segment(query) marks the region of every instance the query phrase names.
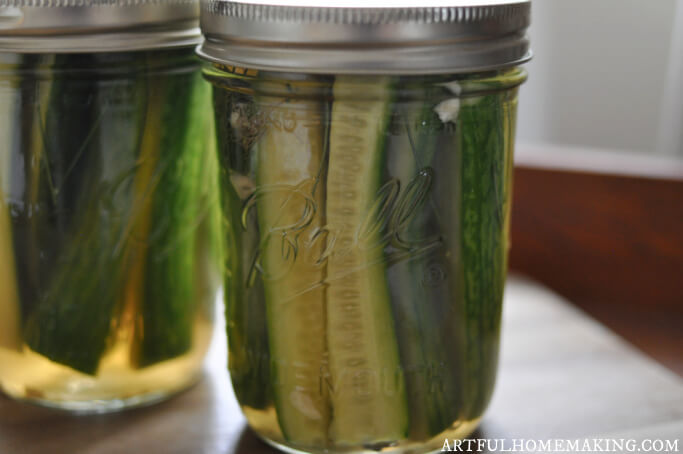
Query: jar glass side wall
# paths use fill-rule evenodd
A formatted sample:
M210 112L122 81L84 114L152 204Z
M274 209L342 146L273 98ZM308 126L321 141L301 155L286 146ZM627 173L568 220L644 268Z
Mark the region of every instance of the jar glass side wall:
M517 88L526 76L520 68L473 75L421 77L317 76L267 73L211 64L204 73L213 84L221 176L221 193L228 252L226 290L230 374L236 395L251 426L266 440L285 449L306 452L424 452L442 448L444 438L462 438L475 428L491 397L496 375L503 289L506 274Z
M210 87L203 79L191 48L172 51L99 54L0 55L0 318L0 388L12 396L62 408L84 411L105 411L159 399L195 381L211 336L214 301L220 281L221 245L213 119L210 110Z

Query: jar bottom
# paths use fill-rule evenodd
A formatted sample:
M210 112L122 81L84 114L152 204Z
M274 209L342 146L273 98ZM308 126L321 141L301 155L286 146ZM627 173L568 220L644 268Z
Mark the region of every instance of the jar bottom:
M293 447L284 440L279 429L274 430L273 423L276 418L275 411L272 407L266 410L255 410L244 406L242 409L248 421L251 430L262 441L280 451L291 454L375 454L379 453L398 454L428 454L441 452L444 445L444 440L448 439L451 446L454 439L462 439L473 433L481 422L481 417L466 421L456 421L449 428L427 440L418 440L406 439L393 446L383 447L377 450L360 447L341 447L337 448L328 446L318 449Z
M85 400L71 400L67 399L61 400L52 398L48 399L34 396L32 391L26 392L26 390L17 392L9 386L0 386L0 390L9 397L15 400L39 406L61 410L80 415L86 415L112 413L129 409L149 406L166 400L194 386L201 378L202 374L198 373L173 387L147 392L143 392L127 397L108 398Z
M14 399L39 405L79 413L105 413L152 404L165 399L189 387L198 381L204 358L212 335L212 324L203 321L196 323L192 348L183 355L144 367L137 367L132 357L130 341L126 338L116 343L102 358L96 375L84 374L64 365L56 363L33 351L26 345L14 350L0 348L0 391Z
M116 394L113 390L100 390L97 397L80 398L73 393L65 392L61 393L53 392L45 393L39 390L11 383L0 383L0 391L9 397L15 400L49 408L58 409L77 414L99 414L116 412L128 409L152 405L168 399L184 391L198 383L201 377L201 372L196 372L181 379L176 380L161 387L146 387L141 386L135 389L129 389L126 395ZM75 381L71 380L69 385L76 386Z

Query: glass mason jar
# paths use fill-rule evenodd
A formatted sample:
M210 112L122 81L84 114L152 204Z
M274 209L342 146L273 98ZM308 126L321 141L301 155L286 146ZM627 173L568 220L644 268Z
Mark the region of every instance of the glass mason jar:
M222 244L217 190L218 174L209 83L203 80L194 48L199 38L197 4L145 2L127 5L84 2L83 6L9 8L0 12L25 18L13 29L0 31L0 389L12 397L55 407L80 411L105 411L158 400L196 381L212 332L214 302L219 288ZM175 18L178 28L165 28L159 32L137 28L139 17ZM73 28L74 35L44 36L38 32L45 23ZM77 34L84 13L98 22L83 36Z
M212 82L221 172L221 194L227 245L226 307L230 370L234 391L251 428L270 444L289 452L426 452L442 449L445 440L464 437L476 428L491 397L496 374L503 290L506 276L517 88L526 78L518 65L530 57L525 32L529 16L529 2L476 2L460 7L356 8L247 4L213 0L202 14L202 29L207 39L198 52L207 60L204 75Z

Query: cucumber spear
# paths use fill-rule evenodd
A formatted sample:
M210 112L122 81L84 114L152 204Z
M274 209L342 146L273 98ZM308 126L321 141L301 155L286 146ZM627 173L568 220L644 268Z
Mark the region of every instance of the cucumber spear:
M322 185L316 184L323 161L324 142L323 127L323 103L304 99L297 99L297 87L292 89L291 97L264 97L259 100L262 109L269 120L264 126L257 144L257 191L251 196L258 213L260 236L259 255L255 264L259 269L265 292L270 354L274 360L271 366L275 404L281 429L288 440L300 446L322 446L326 445L330 411L327 397L320 387L320 371L326 362L326 355L324 267L312 260L304 252L309 251L319 258L323 249L321 241L315 242L315 236L324 223Z
M197 72L169 77L150 87L150 107L148 111L148 123L141 147L142 166L149 165L151 172L140 175L140 196L145 207L138 233L143 240L140 250L140 257L145 257L136 265L145 270L139 275L141 288L139 306L143 324L136 331L134 346L136 366L143 367L179 356L189 351L192 345L193 328L197 311L199 284L195 270L199 264L197 231L210 214L211 200L206 198L205 186L211 184L211 178L203 178L205 166L210 166L215 158L211 145L213 133L210 106L210 88ZM152 125L158 121L158 128Z
M406 382L410 413L410 436L415 439L427 439L433 437L447 429L459 419L462 405L460 393L460 359L457 353L457 334L458 316L452 293L442 267L448 260L448 248L444 246L444 235L448 237L450 233L438 228L439 221L445 214L434 203L440 198L434 196L435 178L450 178L447 172L433 170L436 155L448 152L439 147L454 129L454 125L444 124L439 115L439 106L451 106L450 119L454 121L457 116L457 99L441 104L442 89L434 84L424 88L420 101L404 101L394 115L398 134L392 141L390 168L392 175L403 183L402 199L411 200L415 185L425 185L425 199L418 200L399 233L403 248L408 248L412 255L409 260L397 263L390 269L392 286L393 304L397 326L402 363L406 373Z
M106 345L112 315L119 297L122 257L116 254L115 244L119 237L122 220L127 218L120 206L107 205L103 203L125 176L109 179L102 178L104 157L97 142L101 117L97 112L98 81L90 76L72 79L69 74L60 74L55 77L46 105L43 122L36 124L41 133L41 148L35 138L32 156L36 163L35 174L41 177L32 179L31 194L36 207L42 207L29 241L39 250L58 252L39 256L35 271L39 277L42 291L26 319L24 333L26 343L36 352L54 361L87 374L95 374ZM55 57L55 66L75 69L92 64L96 56L74 54Z
M465 419L478 418L488 405L496 376L502 303L507 262L508 237L513 131L510 102L516 94L514 90L508 90L465 101L461 107L457 127L457 143L461 161L459 179L460 187L460 267L458 275L461 286L461 308L464 321L464 347L465 365L464 399L469 404L465 410Z
M334 387L331 397L333 413L329 435L335 445L376 445L389 444L406 436L408 421L408 412L388 287L381 226L377 229L375 214L382 196L380 189L385 152L386 133L393 93L391 80L386 78L368 79L339 75L334 82L331 121L326 213L328 225L334 233L335 248L327 263L327 340L330 374ZM365 93L367 98L357 99L358 93Z
M245 195L254 190L249 175L251 147L258 134L254 125L258 111L253 97L234 93L216 86L213 91L217 141L220 147L218 151L221 216L224 246L224 295L226 326L228 341L228 366L234 391L241 404L246 407L261 409L267 408L272 402L270 387L270 359L263 283L259 273L250 274L248 267L253 261L253 251L258 250L259 236L255 225L242 226L242 201L235 188Z

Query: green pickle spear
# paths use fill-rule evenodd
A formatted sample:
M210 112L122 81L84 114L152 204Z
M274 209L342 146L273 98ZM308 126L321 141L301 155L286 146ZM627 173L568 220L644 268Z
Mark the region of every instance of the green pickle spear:
M33 135L32 155L35 163L30 191L36 207L43 206L31 232L31 240L39 251L60 244L59 252L46 258L34 255L33 271L39 280L47 283L46 290L38 295L25 323L25 341L35 351L55 362L60 363L87 374L94 374L105 349L112 315L120 295L118 291L123 275L122 269L123 257L115 249L119 238L123 213L118 212L118 207L101 203L114 190L115 178L103 184L99 181L105 162L96 139L101 118L97 111L98 82L88 78L69 79L69 74L56 76L45 104L39 101L33 127L39 132ZM83 64L91 64L90 56L80 55L55 56L55 65L78 68ZM44 113L37 110L46 105ZM48 211L56 214L48 217Z
M511 154L513 123L513 117L508 110L515 92L509 90L475 98L465 98L460 110L457 127L457 142L461 161L459 181L462 187L458 192L460 196L460 269L458 275L460 284L462 312L464 319L463 335L465 378L463 390L466 401L465 418L479 417L488 405L496 374L502 302L507 262L509 212L511 175Z
M339 75L334 81L329 152L326 210L327 223L335 234L335 247L327 262L327 339L331 380L334 386L331 398L333 413L330 430L331 440L338 445L380 445L404 438L407 432L408 413L387 281L381 230L372 225L382 219L372 219L380 193L387 125L392 101L392 82L387 77L370 80ZM366 95L358 99L360 92Z
M259 99L267 119L257 143L257 191L251 196L258 213L260 235L259 254L256 265L260 269L265 292L270 352L274 360L271 365L273 374L274 398L281 430L288 440L304 446L320 446L326 443L330 412L329 404L324 394L320 392L320 368L326 361L324 268L302 253L321 226L324 218L322 192L322 185L317 184L323 159L324 144L323 127L323 103L298 98L303 87L291 88L291 97L264 97ZM311 247L320 255L323 246L319 243Z
M152 99L158 99L157 112L151 106L148 115L159 119L159 128L148 128L146 134L156 134L157 138L143 138L141 154L143 160L148 157L153 166L148 185L142 184L143 191L148 187L148 206L144 247L144 269L141 280L142 288L140 306L142 325L136 332L135 355L139 368L182 355L191 349L199 279L194 273L198 256L199 239L194 233L210 214L211 200L207 200L205 187L212 180L203 178L206 166L215 166L214 149L209 145L213 134L210 108L210 89L198 73L194 72L170 79L156 87L151 87Z
M402 184L402 200L410 200L417 185L425 185L424 198L414 201L415 205L399 234L399 239L411 254L410 259L394 264L391 269L393 304L397 326L402 363L404 368L410 412L410 436L415 439L423 439L435 436L449 428L460 417L461 407L459 358L457 352L457 337L458 315L440 266L448 260L448 249L436 226L444 211L435 206L433 168L440 146L454 130L454 125L445 124L436 112L443 88L432 84L424 88L421 100L401 103L395 114L397 137L392 141L390 171ZM452 114L457 116L457 103Z
M224 235L225 252L224 259L224 295L226 326L228 340L228 363L231 381L241 404L247 407L261 409L266 408L271 401L270 382L270 360L263 284L260 273L249 274L247 267L253 262L252 251L258 250L258 233L249 234L242 226L242 202L237 191L247 192L254 189L248 176L250 164L250 150L258 135L254 123L258 110L251 96L233 94L225 89L213 89L214 110L218 119L232 119L215 124L218 146L220 201L223 215L221 219Z

